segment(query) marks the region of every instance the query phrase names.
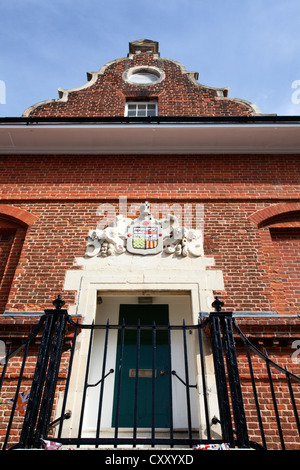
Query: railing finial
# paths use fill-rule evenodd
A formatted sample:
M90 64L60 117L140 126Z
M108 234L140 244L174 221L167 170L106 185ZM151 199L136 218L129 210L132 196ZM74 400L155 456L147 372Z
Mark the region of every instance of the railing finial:
M212 307L218 312L220 312L222 307L224 306L224 302L219 299L217 295L215 298L215 300L212 304Z
M55 306L56 310L61 310L61 308L65 305L65 301L61 298L61 295L57 295L59 296L53 301L53 305Z

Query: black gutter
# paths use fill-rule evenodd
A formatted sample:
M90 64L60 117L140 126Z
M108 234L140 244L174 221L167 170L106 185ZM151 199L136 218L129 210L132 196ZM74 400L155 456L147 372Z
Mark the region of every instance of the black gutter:
M293 123L300 124L300 116L288 116L266 115L254 115L252 116L179 116L170 116L134 117L126 117L122 116L112 117L4 117L0 118L0 125L17 124L32 125L63 124L67 124L71 125L76 124L166 124L170 123L185 124L228 124L232 123L239 124L262 124L266 123L279 124L288 124Z

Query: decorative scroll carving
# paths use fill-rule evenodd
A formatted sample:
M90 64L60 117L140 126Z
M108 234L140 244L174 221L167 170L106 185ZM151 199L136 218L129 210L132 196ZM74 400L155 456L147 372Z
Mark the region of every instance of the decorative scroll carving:
M117 216L113 223L102 230L96 229L89 232L85 256L88 257L93 257L97 256L104 257L123 254L127 251L134 254L145 255L163 253L185 257L189 255L197 257L204 255L203 250L203 238L202 231L194 229L190 229L180 226L179 222L176 216L170 214L167 218L158 220L153 218L151 213L149 204L146 202L141 208L139 217L134 220L125 217L121 215Z

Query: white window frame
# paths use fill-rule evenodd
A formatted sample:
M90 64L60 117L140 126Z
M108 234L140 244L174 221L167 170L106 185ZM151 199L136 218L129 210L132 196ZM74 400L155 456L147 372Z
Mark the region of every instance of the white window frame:
M130 116L133 117L148 117L148 116L147 112L145 116L138 116L137 113L138 105L146 105L146 107L149 105L155 105L155 115L151 114L151 116L157 116L158 114L158 103L154 101L138 101L134 102L132 101L128 101L127 103L126 101L125 112L125 116L129 117L128 116L128 106L131 105L135 105L136 107L136 112L135 116Z

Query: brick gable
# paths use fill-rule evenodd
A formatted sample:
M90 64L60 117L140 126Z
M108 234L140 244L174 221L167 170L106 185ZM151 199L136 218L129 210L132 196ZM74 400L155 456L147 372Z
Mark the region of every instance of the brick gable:
M194 72L188 72L183 65L171 59L161 58L158 53L154 53L150 50L129 54L128 57L115 60L103 66L98 72L88 74L89 82L85 85L76 89L59 91L60 96L59 100L50 100L42 102L30 107L24 112L24 116L37 117L101 117L124 116L126 100L156 100L158 104L158 115L163 116L249 116L257 113L257 108L247 101L229 98L227 88L214 88L200 84L197 80L198 74ZM151 67L157 69L163 73L164 78L157 83L148 86L132 84L123 77L133 67Z

